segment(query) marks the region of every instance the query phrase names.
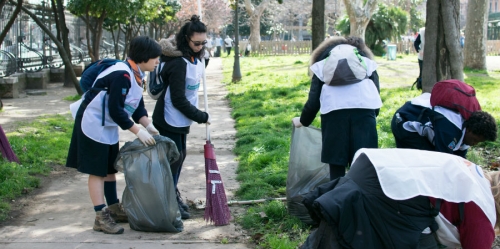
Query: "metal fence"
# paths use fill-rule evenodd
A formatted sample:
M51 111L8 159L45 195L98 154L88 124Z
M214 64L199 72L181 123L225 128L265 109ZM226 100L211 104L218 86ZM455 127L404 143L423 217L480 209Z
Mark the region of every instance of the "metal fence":
M251 50L251 53L255 55L283 55L306 54L311 54L311 41L294 41L296 42L288 41L261 41L259 51ZM395 44L397 48L397 53L403 54L416 54L412 41L401 41ZM500 56L500 40L488 40L486 43L487 51L487 55L492 56ZM247 49L248 41L239 41L239 49L241 54L244 55Z
M28 15L21 11L19 14L0 47L0 77L5 77L17 72L22 72L39 71L45 68L58 68L64 65L56 45L50 40L48 36ZM84 42L85 32L85 23L80 19L74 16L70 13L66 11L66 24L70 31L69 36L72 64L76 65L91 60ZM56 28L53 14L50 6L40 5L22 4L26 7L38 17L50 30L56 36ZM6 25L13 13L15 6L6 4L2 10L0 17L0 28L4 29ZM113 51L105 44L101 44L100 58L112 57ZM109 35L106 31L104 36Z

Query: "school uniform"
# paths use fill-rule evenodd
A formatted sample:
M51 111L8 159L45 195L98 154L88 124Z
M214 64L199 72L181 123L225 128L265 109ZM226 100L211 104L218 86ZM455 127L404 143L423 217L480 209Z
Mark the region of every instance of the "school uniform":
M395 112L391 124L391 128L398 148L409 148L436 151L457 155L465 158L469 146L463 143L463 141L466 130L463 126L464 119L459 113L443 107L437 106L433 108L430 104L430 93L425 93L407 102Z
M485 179L483 170L478 166L457 156L428 151L407 149L362 149L356 154L352 167L346 176L319 186L304 197L304 203L313 219L321 224L317 232L312 232L301 249L334 248L355 248L362 249L395 248L422 248L422 238L433 240L433 231L438 239L433 241L436 249L438 243L448 247L438 247L443 248L486 249L490 248L494 240L494 227L496 219L495 204L489 181ZM459 203L466 203L463 212L462 224L457 224ZM436 203L437 199L441 200L440 207Z
M205 63L203 58L201 59L194 57L185 57L177 48L173 39L163 39L159 42L162 47L161 61L165 63L163 72L161 74L162 79L168 86L157 101L153 113L153 124L159 130L160 135L168 137L174 141L180 153L180 159L170 165L174 181L174 185L177 186L178 181L186 155L187 134L189 133L192 122L202 123L206 123L208 119L208 114L198 109L198 92L203 75L205 71Z
M127 64L120 62L103 71L97 78L93 85L93 88L108 89L103 91L87 91L84 95L79 106L73 106L75 121L72 137L67 159L66 166L74 168L83 173L104 177L108 174L113 174L117 172L114 168L114 163L119 151L119 128L126 130L132 127L134 123L131 118L138 124L140 118L147 115L142 96L143 89L137 82L133 72ZM142 77L143 72L139 72Z
M311 70L314 74L311 81L311 85L308 99L303 108L300 118L300 122L305 126L309 126L313 121L318 111L321 113L322 146L321 161L332 165L347 166L351 163L353 157L356 151L361 148L378 148L378 137L376 127L376 118L378 111L382 104L379 94L379 86L378 75L376 71L377 66L375 62L363 56L366 65L367 77L357 83L342 85L327 85L323 80L323 65L321 61L328 57L330 52L336 45L329 46L315 59L316 63L311 66ZM326 43L335 41L335 39L329 39ZM363 51L359 52L363 55Z

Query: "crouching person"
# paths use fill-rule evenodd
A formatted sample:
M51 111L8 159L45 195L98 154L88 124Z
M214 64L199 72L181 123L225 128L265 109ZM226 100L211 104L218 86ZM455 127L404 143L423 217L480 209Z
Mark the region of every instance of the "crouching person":
M362 149L357 152L351 168L346 176L322 185L305 196L304 203L313 219L319 223L319 228L312 232L300 249L323 248L335 249L352 248L356 249L405 248L430 249L444 248L490 249L495 238L494 228L499 228L500 194L500 172L485 172L478 166L458 156L428 151L408 149Z
M114 222L128 222L127 217L117 197L116 183L114 163L119 153L119 128L132 132L142 141L145 146L154 145L156 140L151 136L159 134L148 117L142 96L144 71L153 71L159 60L161 53L161 47L157 42L147 37L143 36L135 38L131 41L127 60L108 67L98 75L91 89L85 93L75 115L75 122L66 164L67 167L76 168L79 172L89 174L88 187L90 196L96 215L93 230L111 234L121 234L125 230ZM136 123L140 123L146 130L141 129ZM106 209L105 198L108 206Z

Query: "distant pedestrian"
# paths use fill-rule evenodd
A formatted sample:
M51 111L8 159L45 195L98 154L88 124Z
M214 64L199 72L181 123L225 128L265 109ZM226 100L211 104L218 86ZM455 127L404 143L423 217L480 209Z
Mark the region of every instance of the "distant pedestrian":
M462 48L464 47L465 37L464 33L462 31L461 33L460 40L460 44Z
M212 57L213 56L212 52L213 44L213 39L209 36L207 36L207 43L205 45L205 50L209 53L209 57Z
M418 33L417 37L414 42L414 47L418 55L419 72L419 76L416 81L416 86L418 90L422 89L422 77L423 61L424 55L425 35L425 27L419 30L419 35Z
M215 39L215 43L216 49L215 56L213 57L219 57L221 56L221 52L223 41L221 37L220 38L220 34L219 33Z
M231 52L233 44L233 38L232 40L229 36L225 36L227 37L224 40L225 47L227 54L227 56L229 56Z

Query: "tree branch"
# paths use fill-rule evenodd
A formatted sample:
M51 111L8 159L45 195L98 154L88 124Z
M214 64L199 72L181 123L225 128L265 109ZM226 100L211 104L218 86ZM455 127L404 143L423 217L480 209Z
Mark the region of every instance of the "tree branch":
M17 4L15 9L7 24L6 24L4 28L0 34L0 44L2 43L10 29L14 23L18 15L21 10L22 2L24 1L20 0L19 0L18 4ZM5 5L5 1L2 1L2 5ZM3 8L2 11L3 13Z

